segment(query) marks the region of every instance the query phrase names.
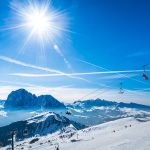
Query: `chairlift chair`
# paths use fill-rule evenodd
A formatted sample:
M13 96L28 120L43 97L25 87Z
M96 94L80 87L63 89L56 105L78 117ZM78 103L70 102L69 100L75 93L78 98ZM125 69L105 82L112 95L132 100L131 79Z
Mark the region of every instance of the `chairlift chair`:
M119 94L124 94L123 83L121 81L120 85L120 89Z
M67 116L68 115L71 115L71 112L70 111L66 111Z
M143 65L143 72L142 76L144 80L148 80L149 78L146 72L146 65Z

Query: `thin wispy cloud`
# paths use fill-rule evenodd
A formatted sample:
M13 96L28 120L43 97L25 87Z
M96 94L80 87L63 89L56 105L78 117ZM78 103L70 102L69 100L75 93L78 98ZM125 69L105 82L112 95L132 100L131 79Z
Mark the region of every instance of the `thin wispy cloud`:
M73 73L57 74L38 74L22 73L14 73L8 74L13 76L28 77L38 77L36 78L41 77L50 77L65 76L77 76L92 75L96 75L105 74L109 74L124 73L130 73L143 72L143 70L122 70L118 71L105 71L101 72L103 71L97 72L85 72ZM128 75L130 74L125 75L123 74L119 74L121 75L116 75L108 76L108 78L130 78L136 76L136 74ZM150 70L146 70L149 71L150 71Z
M137 57L141 56L150 55L150 52L146 51L141 51L133 53L129 55L127 56L129 57Z
M137 79L135 79L131 77L129 77L123 74L124 73L128 73L139 72L143 72L143 70L130 70L126 71L128 70L122 71L113 71L109 69L99 66L96 65L88 62L87 61L79 60L80 61L86 64L97 67L98 69L98 67L101 68L102 68L107 71L111 73L114 73L118 75L122 75L126 78L131 79L129 80L135 81L144 85L150 86L150 84L144 82ZM150 70L146 70L148 73Z
M89 65L97 68L100 69L104 70L109 71L109 70L105 68L94 64L80 59L75 59L78 61Z
M109 75L101 77L99 78L101 79L117 79L126 78L124 75L120 74L114 74L116 75L111 75L107 76ZM138 75L136 74L126 74L126 75L128 78L135 77Z
M53 69L42 67L34 65L27 63L17 60L4 56L0 56L0 60L1 60L11 63L22 66L31 68L40 70L49 72L53 73L64 74L63 72Z
M67 76L68 77L77 79L82 80L87 82L89 81L83 78L72 76L69 74L67 74L61 71L53 69L42 67L34 65L27 63L17 60L4 56L0 56L0 60L4 60L3 61L18 65L30 68L39 70L49 72L51 73L55 73L59 76ZM53 77L53 74L52 75Z

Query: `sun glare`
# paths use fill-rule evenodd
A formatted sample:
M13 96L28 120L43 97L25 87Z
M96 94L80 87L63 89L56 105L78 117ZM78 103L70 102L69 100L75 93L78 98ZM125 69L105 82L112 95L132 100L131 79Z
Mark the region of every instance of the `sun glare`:
M65 57L62 51L64 44L68 39L68 32L72 32L68 29L68 19L66 11L62 10L61 11L54 8L54 6L51 0L33 1L35 0L21 1L17 0L11 2L10 5L12 12L11 18L9 22L9 26L4 28L4 30L11 30L15 32L21 33L22 37L18 37L21 38L18 40L23 40L23 45L22 43L20 50L19 48L19 53L23 53L30 48L28 45L32 44L32 46L36 43L35 47L38 47L34 49L33 48L33 52L35 50L39 52L40 52L40 56L44 57L45 55L45 51L50 49L55 51L56 53L62 57L67 67L69 63Z
M35 37L32 39L38 39L43 45L47 43L48 42L52 44L52 47L55 43L59 43L59 38L61 38L64 33L69 31L67 28L67 18L65 12L55 10L52 6L51 1L47 0L40 2L40 4L35 1L33 1L29 0L28 2L24 4L22 3L12 3L11 7L12 9L15 14L14 18L17 18L17 21L16 21L14 26L8 29L21 29L21 30L29 32L27 37L25 41L26 44L31 41L33 36Z
M50 23L51 25L50 20L50 16L49 16L46 14L42 12L34 10L35 11L31 14L27 15L26 19L27 25L29 28L40 36L41 36L45 33L49 31L47 30L50 30Z

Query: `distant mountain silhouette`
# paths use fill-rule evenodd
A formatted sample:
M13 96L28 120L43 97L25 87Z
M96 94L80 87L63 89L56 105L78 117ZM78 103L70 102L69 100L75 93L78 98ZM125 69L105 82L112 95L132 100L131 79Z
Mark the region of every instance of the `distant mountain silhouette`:
M128 108L142 109L147 110L145 109L150 110L150 106L146 105L139 104L135 103L129 103L117 102L104 100L98 99L94 100L88 100L80 101L76 101L72 104L70 104L67 106L74 108L91 108L96 106L99 107L103 106L106 107L110 107L123 108L125 107Z
M4 105L5 108L12 108L17 109L17 108L21 109L26 108L42 108L40 107L45 108L65 108L65 105L64 104L60 102L52 96L50 95L42 95L37 97L36 95L29 92L24 89L18 89L20 90L13 91L9 94L7 99Z

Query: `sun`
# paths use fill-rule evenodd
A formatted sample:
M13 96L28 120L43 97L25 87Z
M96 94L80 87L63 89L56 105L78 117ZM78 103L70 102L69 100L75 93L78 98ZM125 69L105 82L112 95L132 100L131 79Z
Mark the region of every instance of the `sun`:
M40 35L38 36L43 36L44 34L50 30L51 30L51 27L50 16L40 10L36 10L36 9L30 14L26 15L25 22L26 20L26 24L29 29L32 29L30 30L35 32L33 33Z
M18 29L23 31L28 32L28 36L26 37L25 44L32 41L32 39L37 39L43 45L45 45L47 43L52 44L52 46L57 43L59 43L58 39L63 38L64 33L70 31L66 28L68 28L68 23L67 25L68 20L65 11L59 11L53 8L52 4L50 0L41 1L38 3L37 1L29 0L25 2L27 3L13 3L12 2L11 7L15 15L14 17L15 17L17 21L14 21L15 25L9 29L14 29L14 30Z
M15 0L10 3L11 13L8 27L4 27L4 31L6 30L10 30L14 31L12 33L16 35L16 33L18 33L20 44L21 42L21 46L19 49L19 54L24 54L26 50L34 51L40 58L45 57L46 51L50 50L54 50L56 53L62 57L64 62L67 66L67 67L71 69L70 64L63 53L63 49L69 44L63 44L70 40L68 34L69 33L73 33L69 28L69 24L68 13L63 8L61 11L59 7L59 10L54 7L54 2L51 0L29 0L25 1Z

